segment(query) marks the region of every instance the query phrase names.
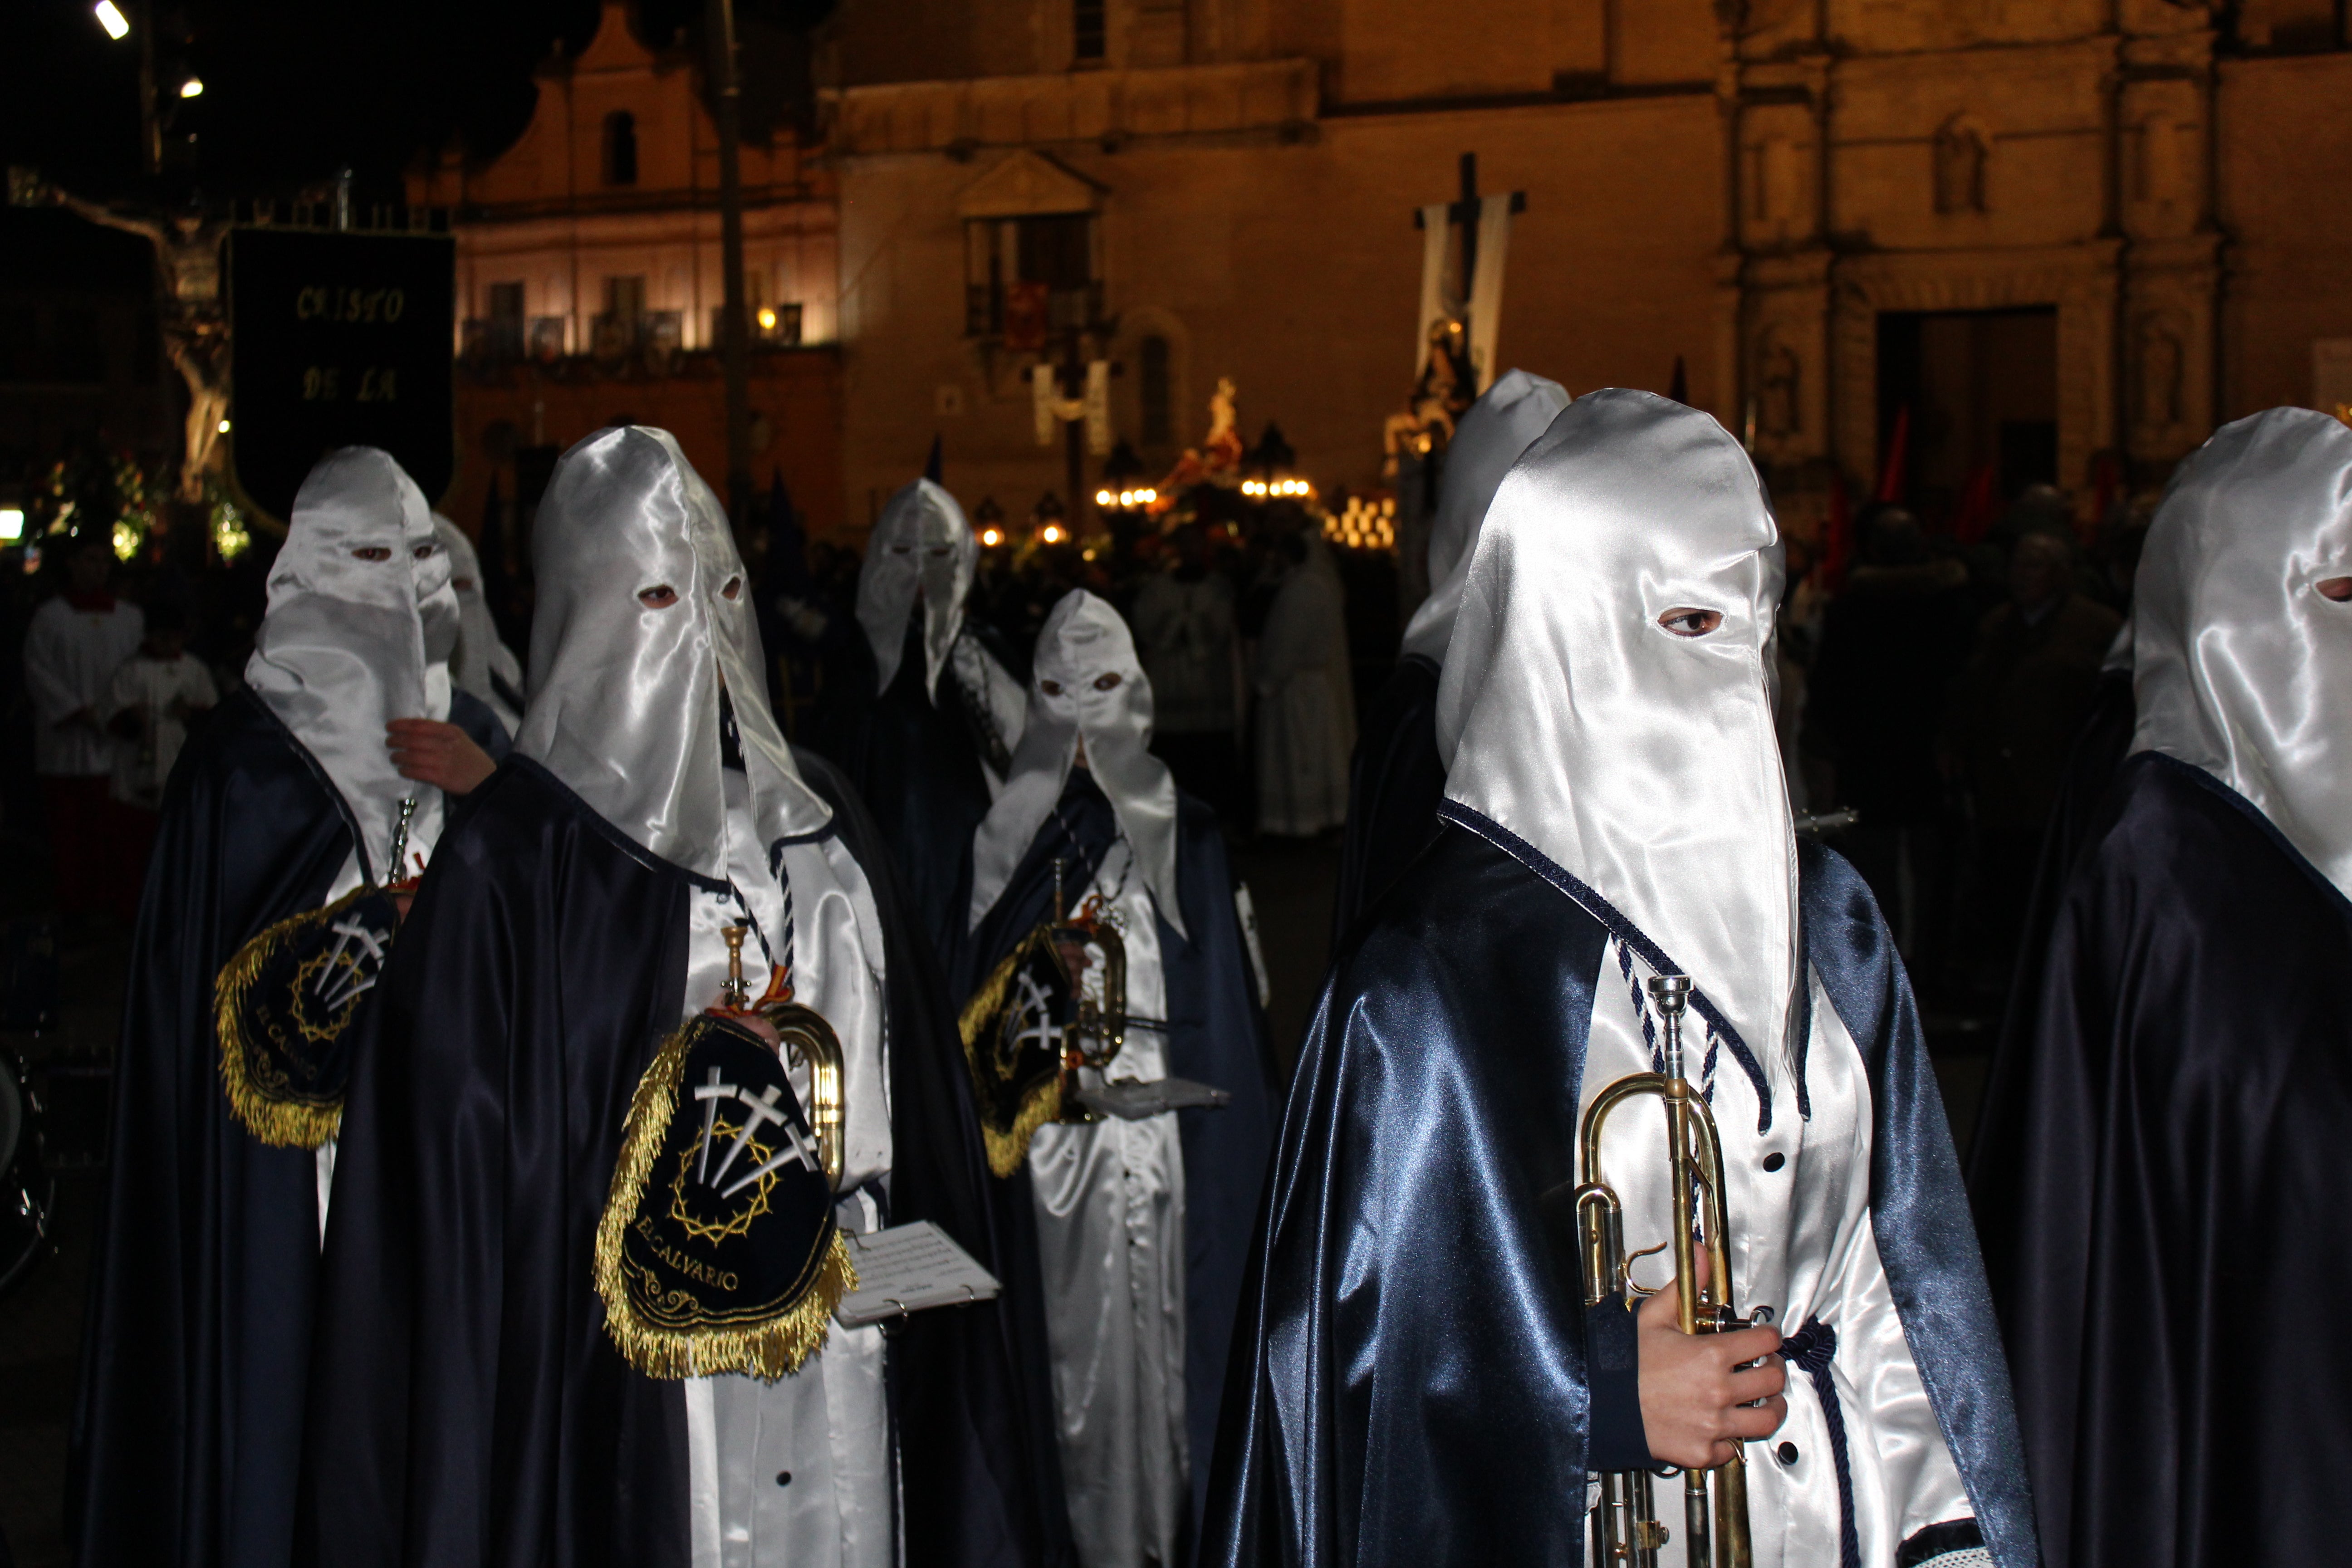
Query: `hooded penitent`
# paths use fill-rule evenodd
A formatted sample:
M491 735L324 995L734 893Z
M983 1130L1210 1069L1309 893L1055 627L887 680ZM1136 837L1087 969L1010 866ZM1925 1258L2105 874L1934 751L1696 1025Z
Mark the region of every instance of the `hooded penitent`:
M1151 752L1152 696L1126 624L1105 600L1077 589L1055 605L1038 637L1029 716L1011 775L976 836L970 923L976 926L994 903L1063 793L1081 742L1096 784L1108 798L1163 918L1182 935L1184 925L1176 883L1177 796L1172 776Z
M1902 969L1865 889L1832 853L1794 842L1775 739L1766 660L1781 577L1779 539L1755 470L1712 417L1650 394L1603 390L1570 404L1502 481L1474 552L1438 697L1438 747L1449 759L1444 829L1342 946L1294 1077L1256 1273L1235 1342L1254 1347L1247 1415L1226 1428L1206 1543L1218 1563L1366 1565L1464 1560L1583 1562L1589 1470L1647 1468L1629 1317L1612 1304L1587 1312L1572 1230L1581 1114L1611 1082L1657 1068L1656 1024L1643 982L1663 972L1693 979L1687 1061L1721 1136L1732 1301L1741 1317L1766 1307L1790 1337L1788 1419L1746 1462L1757 1567L1982 1560L2023 1568L2032 1550L2003 1367L1948 1132ZM1671 1212L1655 1117L1614 1118L1601 1148L1633 1250L1661 1240Z
M828 638L825 679L817 703L812 745L841 767L870 807L904 877L908 894L943 961L963 926L963 878L973 829L986 814L1020 738L1024 689L1011 671L1011 655L988 629L965 616L965 597L973 582L979 547L953 499L939 484L921 479L897 492L876 524L860 572L856 626Z
M1497 379L1465 416L1445 451L1440 502L1430 537L1427 572L1433 589L1406 626L1398 665L1364 721L1351 761L1348 817L1333 915L1334 945L1437 830L1436 808L1444 792L1444 768L1434 745L1434 711L1439 672L1451 640L1476 537L1496 489L1512 465L1570 401L1559 384L1515 368Z
M2352 613L2317 592L2318 583L2352 576L2352 429L2326 415L2280 408L2226 426L2189 460L2163 501L2166 527L2151 528L2137 577L2133 665L2137 722L2131 751L2161 752L2205 771L2247 801L2338 889L2352 897Z
M444 660L457 626L447 567L416 485L383 452L355 447L329 454L301 486L275 566L246 687L225 700L181 753L165 796L131 956L116 1077L105 1229L94 1263L68 1507L83 1563L226 1563L286 1561L290 1546L320 1226L333 1149L312 1150L332 1126L341 1066L323 1060L365 1017L391 911L351 916L352 941L337 944L322 931L321 907L368 881L386 881L403 800L415 800L404 869L413 873L444 823L440 791L399 777L385 745L389 720L456 718ZM322 1029L274 1058L320 1075L242 1073L242 1012L223 1033L224 973L267 932L299 929L318 939L316 980L294 1011ZM494 750L493 724L473 738Z
M858 584L856 616L877 665L876 696L888 690L900 665L908 619L920 597L925 690L934 690L962 624L964 600L975 575L979 546L959 505L940 485L926 478L909 483L891 498L872 532Z
M834 1232L929 1218L983 1265L997 1268L975 1130L952 1026L868 818L830 768L785 746L767 705L745 574L718 502L666 433L630 426L600 431L561 459L533 531L538 585L530 706L510 763L470 803L401 932L374 1032L355 1068L326 1260L303 1551L320 1562L435 1561L821 1563L1050 1562L1066 1529L1051 1476L1044 1389L1015 1373L1015 1335L993 1302L916 1317L894 1338L828 1322L831 1292L845 1284ZM728 979L731 929L754 997L776 968L837 1039L843 1085L838 1179L810 1190L811 1164L773 1150L727 1188L692 1162L715 1124L766 1077L766 1126L816 1127L810 1068L704 1016ZM731 1068L691 1071L715 1030L733 1030ZM758 1279L812 1237L807 1271ZM742 1274L712 1260L740 1239Z
M1118 932L1124 961L1125 1041L1105 1064L1076 1074L1077 1089L1181 1079L1226 1091L1223 1106L1062 1123L1003 1115L1000 1080L983 1085L992 1166L1023 1208L1012 1228L1035 1236L1072 1526L1084 1563L1172 1562L1198 1525L1245 1253L1272 1121L1262 1034L1222 838L1211 810L1176 789L1165 766L1149 752L1153 699L1126 625L1104 600L1079 589L1055 604L1039 637L1025 731L1006 787L975 837L971 920L956 961L957 994L972 998L997 984L1043 923L1076 917ZM992 1071L981 1034L1002 1004L968 1004L974 1074ZM1077 984L1100 1004L1104 965L1090 965Z
M478 554L471 540L449 518L435 513L435 531L450 560L450 584L459 608L459 635L449 666L453 685L487 704L510 735L519 728L523 706L524 676L520 662L500 639L483 584Z
M1696 984L1694 1008L1755 1054L1777 1050L1789 1024L1796 977L1796 853L1769 689L1768 647L1782 579L1778 535L1747 458L1710 417L1661 418L1635 395L1621 393L1528 454L1497 496L1490 517L1509 517L1474 556L1437 701L1436 742L1448 765L1447 795L1508 828L1601 895ZM1682 609L1719 617L1702 636L1669 614Z
M385 744L386 724L397 718L448 719L452 691L446 663L457 641L460 617L447 554L440 546L423 492L388 454L355 447L330 454L308 477L297 496L287 538L269 573L268 607L247 671L247 682L331 776L360 829L366 867L382 879L403 799L418 800L408 839L412 850L428 850L439 832L440 792L399 777Z
M2336 1152L2352 1118L2345 1019L2352 1016L2352 603L2334 596L2352 589L2352 432L2325 415L2283 407L2227 425L2181 465L2151 524L2137 572L2132 641L2137 721L2131 749L2085 825L2042 953L2025 955L2020 977L2033 984L1992 1064L1973 1162L1970 1190L2012 1360L2045 1562L2053 1568L2325 1561L2352 1527L2342 1472L2352 1458L2352 1418L2334 1394L2352 1373L2340 1336L2278 1334L2279 1304L2327 1299L2351 1242Z

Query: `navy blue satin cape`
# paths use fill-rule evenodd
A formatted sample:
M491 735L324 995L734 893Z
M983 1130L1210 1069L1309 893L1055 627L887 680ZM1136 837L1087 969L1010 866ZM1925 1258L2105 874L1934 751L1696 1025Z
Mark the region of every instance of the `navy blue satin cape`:
M2352 1344L2336 1324L2352 1241L2343 1152L2352 1121L2352 906L2249 803L2202 770L2149 752L2125 762L2056 914L2027 1047L1988 1095L1972 1185L1989 1270L2009 1346L2047 1561L2053 1568L2195 1568L2341 1561L2352 1536Z
M1448 804L1449 824L1361 924L1328 982L1291 1087L1248 1285L1217 1457L1203 1562L1291 1568L1486 1563L1577 1568L1586 1563L1585 1467L1591 1410L1578 1261L1548 1224L1546 1196L1570 1190L1585 1043L1608 928L1569 895L1567 874L1504 829ZM1940 1101L1906 979L1867 888L1834 853L1810 843L1800 847L1805 952L1865 1058L1875 1119L1872 1198L1875 1237L1914 1356L1998 1564L2033 1563L2032 1526L2003 1361ZM1774 1114L1802 1114L1783 1096Z
M1422 655L1402 656L1362 722L1350 769L1349 808L1343 837L1332 924L1332 952L1339 952L1355 923L1437 833L1446 772L1435 742L1435 710L1440 666Z
M257 697L243 689L226 699L191 740L170 777L131 944L116 1068L109 1185L92 1265L68 1472L66 1520L82 1564L282 1565L290 1544L319 1239L312 1153L261 1144L235 1120L221 1082L212 1002L217 972L248 939L276 921L320 906L357 839L339 794L310 753Z
M2109 670L2102 673L2089 709L2072 745L2039 853L2000 1036L1987 1078L1984 1103L2011 1100L2026 1090L2052 931L2077 864L2104 831L2104 799L2125 759L2136 728L2136 705L2129 670ZM1983 1135L1980 1115L1978 1132L1966 1154L1969 1185L1973 1195L1980 1183L2000 1184L2000 1169L2011 1152L1992 1147Z
M961 937L966 910L957 885L974 834L992 803L980 753L950 666L942 663L935 696L924 689L925 663L919 609L908 616L904 652L889 689L876 698L877 668L862 630L841 638L827 667L811 745L841 769L868 808L899 872L911 908L943 965ZM1014 668L1002 642L969 619L965 627L1009 670Z
M1222 835L1213 810L1190 795L1179 795L1178 892L1190 941L1160 918L1157 927L1169 1016L1168 1072L1231 1092L1229 1106L1177 1111L1185 1173L1186 1392L1195 1537L1205 1497L1230 1346L1271 1143L1274 1102L1264 1024L1242 938ZM1065 893L1072 906L1118 837L1116 816L1088 770L1074 768L1054 816L1049 816L1004 890L959 952L954 976L958 994L968 995L1005 952L1048 914L1056 856L1066 861ZM1025 1164L1002 1184L1011 1218L1028 1217L1027 1246L1034 1248L1034 1210Z
M683 1568L691 1554L682 1386L634 1373L606 1337L592 1279L593 1247L632 1092L658 1043L677 1026L687 961L688 897L701 879L627 840L538 763L515 756L478 795L439 849L402 934L353 1070L324 1260L296 1559L304 1563ZM1052 1562L1062 1500L1031 1468L1013 1342L996 1305L918 1313L891 1342L888 1375L905 1506L904 1562L926 1568L1003 1568ZM831 826L866 870L885 934L894 1148L889 1220L933 1219L986 1267L996 1260L980 1142L947 999L866 816L835 769L803 753L803 773L835 812Z

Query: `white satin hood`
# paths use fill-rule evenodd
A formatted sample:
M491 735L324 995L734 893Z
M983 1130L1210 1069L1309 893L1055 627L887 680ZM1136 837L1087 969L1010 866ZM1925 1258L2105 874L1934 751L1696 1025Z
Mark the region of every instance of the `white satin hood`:
M489 705L511 735L521 718L500 693L492 677L494 672L505 676L519 691L521 686L520 664L501 642L482 584L478 557L473 542L454 521L436 512L432 515L436 534L448 558L450 584L457 611L458 626L456 647L448 661L453 683Z
M734 710L756 825L765 846L817 832L830 820L830 810L803 783L770 710L749 584L722 508L667 433L646 426L610 427L579 442L560 459L532 530L537 594L531 649L530 698L514 749L541 763L615 827L656 856L714 880L727 877L726 818L719 702L722 679ZM668 608L646 607L639 593L666 584L678 595Z
M1516 368L1499 378L1465 413L1446 449L1439 501L1427 548L1430 593L1410 620L1402 638L1402 654L1422 656L1442 666L1459 613L1463 585L1481 527L1499 485L1519 458L1571 400L1563 386Z
M2151 524L2135 583L2133 655L2137 725L2131 751L2158 751L2208 772L2252 805L2336 888L2352 898L2352 604L2329 601L2316 591L2320 581L2352 575L2352 430L2330 416L2300 408L2275 408L2225 426L2182 465Z
M1654 394L1610 388L1576 400L1517 463L1497 491L1467 574L1460 617L1438 689L1437 742L1449 764L1447 795L1517 836L1587 886L1695 984L1696 1013L1732 1026L1759 1061L1780 1055L1797 980L1797 872L1791 820L1769 691L1769 646L1782 581L1781 546L1753 465L1714 418ZM1718 612L1721 625L1703 637L1679 637L1659 624L1664 612L1687 608Z
M359 826L363 869L372 879L389 879L391 846L403 799L416 799L410 839L420 850L436 840L442 805L438 789L401 778L391 761L385 726L397 718L447 720L450 687L446 662L459 623L447 556L435 535L428 503L420 489L390 456L375 448L347 447L328 454L311 471L297 494L286 537L268 575L267 608L246 673L247 683L327 772Z
M1080 588L1065 595L1049 614L1036 644L1026 723L1005 785L975 835L973 884L968 923L975 929L995 902L1062 795L1082 737L1089 769L1108 801L1130 846L1139 875L1157 902L1161 919L1189 941L1177 892L1177 790L1167 766L1148 751L1153 722L1152 693L1126 623L1106 601ZM1119 678L1107 691L1097 685L1111 674Z
M877 662L877 696L888 689L901 662L907 621L920 590L924 608L925 692L935 699L938 678L961 629L964 601L976 574L979 546L959 505L942 487L928 479L918 479L902 488L886 505L872 532L860 573L856 614Z

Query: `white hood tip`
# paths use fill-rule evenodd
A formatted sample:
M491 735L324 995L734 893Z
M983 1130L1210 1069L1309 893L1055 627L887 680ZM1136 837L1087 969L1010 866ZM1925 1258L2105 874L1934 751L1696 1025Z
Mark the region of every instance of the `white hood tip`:
M1497 379L1465 415L1446 451L1439 503L1431 529L1428 554L1429 597L1417 608L1403 635L1402 651L1442 665L1459 610L1462 585L1480 530L1496 492L1509 469L1570 402L1567 390L1554 382L1515 368Z

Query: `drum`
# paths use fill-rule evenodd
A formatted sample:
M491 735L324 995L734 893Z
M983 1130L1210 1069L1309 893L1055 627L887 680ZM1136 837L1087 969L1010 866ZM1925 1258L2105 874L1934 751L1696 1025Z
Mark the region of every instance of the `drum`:
M12 1056L0 1056L0 1295L11 1289L50 1249L50 1227L55 1201L55 1181L45 1170L42 1159L41 1107L28 1090L22 1062Z

